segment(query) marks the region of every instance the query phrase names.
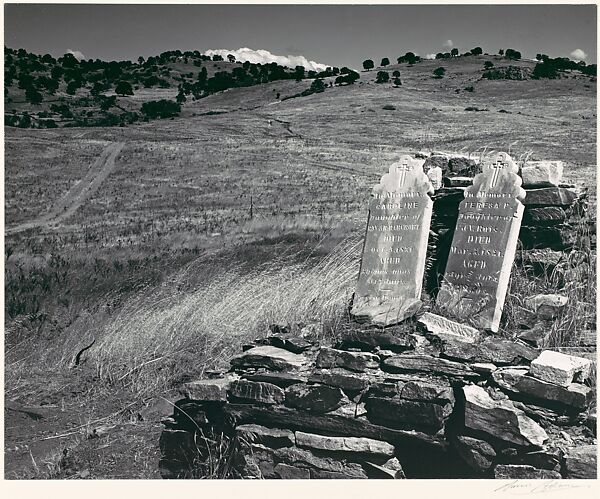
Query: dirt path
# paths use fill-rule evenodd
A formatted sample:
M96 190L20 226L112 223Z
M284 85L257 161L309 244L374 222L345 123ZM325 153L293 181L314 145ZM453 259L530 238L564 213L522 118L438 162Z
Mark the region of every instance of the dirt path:
M115 159L123 148L125 144L124 142L117 142L110 145L104 149L98 158L91 166L87 174L62 197L50 211L31 221L6 229L6 234L12 234L21 232L32 228L43 227L47 228L62 221L72 215L81 205L84 201L97 191L101 184L105 180L115 167Z

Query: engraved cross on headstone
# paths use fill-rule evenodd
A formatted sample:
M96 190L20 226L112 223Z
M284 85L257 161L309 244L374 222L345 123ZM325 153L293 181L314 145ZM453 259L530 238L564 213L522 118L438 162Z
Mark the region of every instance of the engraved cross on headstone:
M399 182L399 186L404 186L405 181L407 172L412 170L412 166L409 164L407 159L404 159L401 165L398 169L400 172Z
M502 156L501 156L497 159L496 163L491 165L492 170L493 168L493 173L491 181L491 188L495 187L498 180L499 175L499 171L506 166L504 160Z

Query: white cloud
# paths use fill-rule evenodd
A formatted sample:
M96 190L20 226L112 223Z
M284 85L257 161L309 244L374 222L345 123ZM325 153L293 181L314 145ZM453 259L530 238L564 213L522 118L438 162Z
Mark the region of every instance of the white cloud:
M425 59L435 59L436 55L437 54L430 53L432 54L426 54Z
M587 58L587 54L581 49L578 48L576 49L570 53L570 56L576 61L582 61L586 59Z
M450 38L443 43L444 48L445 47L452 48L454 45L453 41Z
M80 51L76 50L73 50L69 48L68 50L67 48L67 53L71 54L79 61L87 59L84 54Z
M263 64L268 63L275 62L280 65L292 68L296 66L304 66L306 70L310 70L321 71L326 69L327 65L307 60L303 55L289 55L285 56L273 54L267 50L256 50L245 47L236 50L218 49L213 49L207 50L204 54L209 56L220 55L226 60L228 54L234 55L238 61Z

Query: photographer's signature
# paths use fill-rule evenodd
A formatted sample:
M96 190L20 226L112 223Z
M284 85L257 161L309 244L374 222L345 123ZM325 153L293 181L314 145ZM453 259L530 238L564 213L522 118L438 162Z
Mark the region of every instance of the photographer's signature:
M512 480L494 489L494 492L499 492L520 495L552 492L555 491L585 487L589 489L589 485L585 484L580 484L558 480L551 480L538 483L533 483L520 480Z

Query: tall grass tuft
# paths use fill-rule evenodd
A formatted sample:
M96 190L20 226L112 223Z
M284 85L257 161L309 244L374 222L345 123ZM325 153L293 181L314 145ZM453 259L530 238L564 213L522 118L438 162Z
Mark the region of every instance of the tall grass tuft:
M284 256L254 269L249 273L238 267L225 268L204 285L192 292L178 291L178 284L187 280L184 272L173 280L166 291L162 289L149 290L128 302L116 318L105 326L90 354L101 376L108 380L130 383L142 391L147 388L152 389L185 379L186 375L201 376L208 369L224 367L226 359L240 351L241 344L266 334L271 323L285 323L294 324L318 321L324 325L324 334L335 334L336 328L346 313L358 272L362 239L355 236L342 241L330 254L315 262L311 257L295 264L293 256Z

